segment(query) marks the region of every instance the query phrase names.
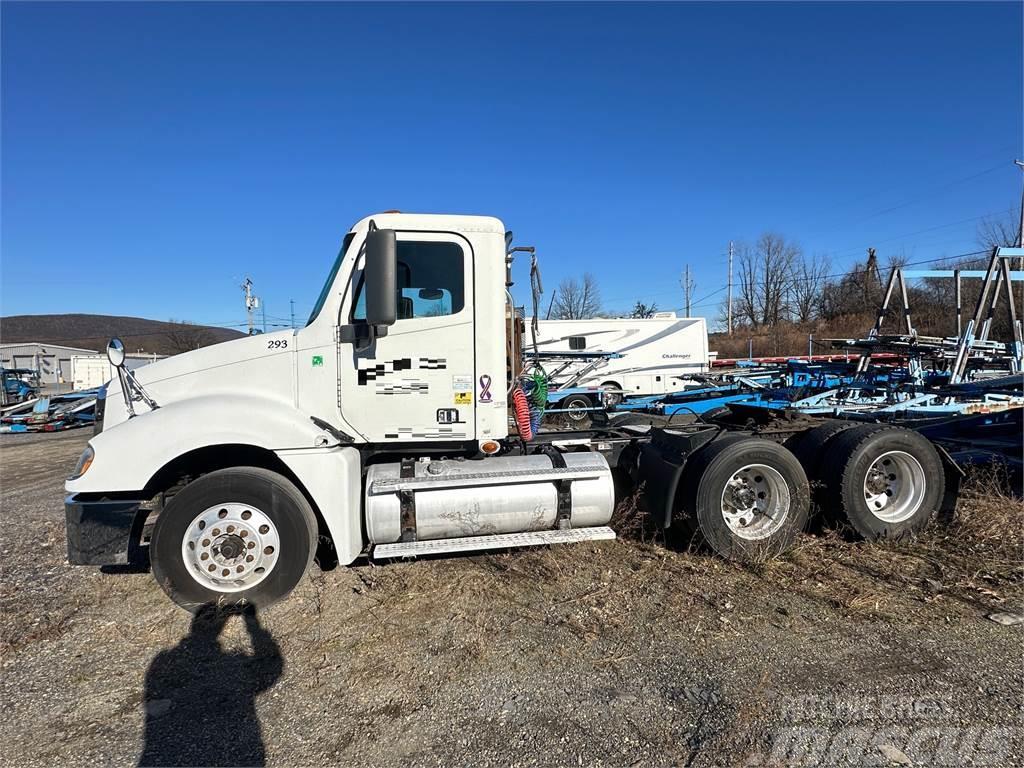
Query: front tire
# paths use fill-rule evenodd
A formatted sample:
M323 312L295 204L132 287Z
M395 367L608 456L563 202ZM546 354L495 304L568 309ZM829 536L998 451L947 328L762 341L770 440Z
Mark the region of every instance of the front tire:
M809 486L804 470L794 456L781 445L764 439L734 435L716 440L697 452L684 472L681 491L683 515L693 521L708 544L723 557L741 560L760 560L780 554L790 548L807 523L809 507Z
M149 547L153 573L159 584L174 602L193 613L206 604L267 606L287 596L307 573L315 552L317 525L313 510L301 492L286 477L262 468L246 467L220 470L202 476L177 493L157 518Z

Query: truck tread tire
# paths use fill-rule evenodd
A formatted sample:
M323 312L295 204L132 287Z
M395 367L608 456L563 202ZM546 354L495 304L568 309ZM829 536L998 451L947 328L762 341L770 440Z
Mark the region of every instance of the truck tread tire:
M724 557L740 560L760 560L780 554L790 548L807 523L809 508L809 485L803 469L791 452L776 442L743 435L729 435L717 439L698 451L688 463L681 480L680 509L690 526L694 524L710 547ZM726 517L726 498L733 499L730 489L738 478L741 489L758 497L756 504L779 505L774 514L759 514L737 520L734 513L732 528Z
M317 538L317 521L309 502L292 482L278 473L258 467L239 467L214 471L191 482L178 492L157 518L150 545L150 556L154 577L171 599L185 609L195 613L206 604L231 605L249 604L263 608L287 596L307 573L315 554ZM264 578L250 588L239 591L220 591L203 584L189 572L182 550L185 537L195 519L205 511L222 504L250 506L268 518L278 539L277 559Z
M939 507L944 495L945 475L941 460L934 446L919 433L902 427L877 424L870 424L843 431L827 444L821 463L823 484L822 503L828 511L844 517L859 535L869 540L886 539L898 540L924 527Z
M830 513L834 506L827 501L822 485L822 460L827 447L836 436L863 423L833 419L792 437L783 444L791 450L803 467L811 485L811 527L814 532L820 532L827 526L836 522L835 515Z
M827 444L835 437L845 431L859 425L860 423L835 419L827 421L816 427L796 435L786 442L786 447L790 449L804 468L809 480L813 483L820 480L822 458Z

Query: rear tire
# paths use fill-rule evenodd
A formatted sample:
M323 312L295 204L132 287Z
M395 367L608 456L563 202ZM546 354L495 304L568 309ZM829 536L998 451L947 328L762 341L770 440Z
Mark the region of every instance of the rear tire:
M826 445L836 436L847 430L859 426L858 422L854 422L839 420L829 420L816 427L796 435L786 442L786 447L790 449L804 468L809 480L813 483L820 479L822 460Z
M900 427L873 424L861 426L842 432L829 443L822 458L823 502L827 511L844 516L858 534L869 540L902 538L923 528L940 505L944 495L945 479L944 469L935 447L917 432Z
M724 557L741 560L761 560L780 554L790 548L806 524L809 510L809 487L803 468L793 455L783 446L768 440L733 434L714 441L697 452L684 471L680 491L682 526L695 523L702 536L713 549Z
M154 577L173 602L194 613L206 604L267 606L287 596L306 574L314 556L317 538L317 522L310 504L294 484L281 475L262 468L247 467L219 470L198 478L180 490L158 516L150 545L150 555Z
M835 437L852 428L862 425L862 423L840 420L827 421L814 428L791 437L785 444L792 452L803 467L811 485L811 508L812 526L817 532L824 524L834 522L835 516L825 513L831 506L824 497L822 486L822 461L827 447Z

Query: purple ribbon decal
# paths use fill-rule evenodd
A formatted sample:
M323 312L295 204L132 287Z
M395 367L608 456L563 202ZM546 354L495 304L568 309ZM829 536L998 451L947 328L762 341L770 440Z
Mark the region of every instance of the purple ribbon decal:
M489 375L485 374L479 377L479 381L481 389L479 397L479 402L488 403L492 401L492 397L490 392L491 378Z

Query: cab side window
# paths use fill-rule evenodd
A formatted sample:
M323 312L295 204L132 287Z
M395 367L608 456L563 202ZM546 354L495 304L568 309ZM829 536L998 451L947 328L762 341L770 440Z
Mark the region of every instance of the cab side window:
M452 315L462 310L465 303L464 252L458 244L450 242L422 241L401 241L397 242L397 303L399 320ZM361 277L356 292L352 320L365 320L365 298Z

